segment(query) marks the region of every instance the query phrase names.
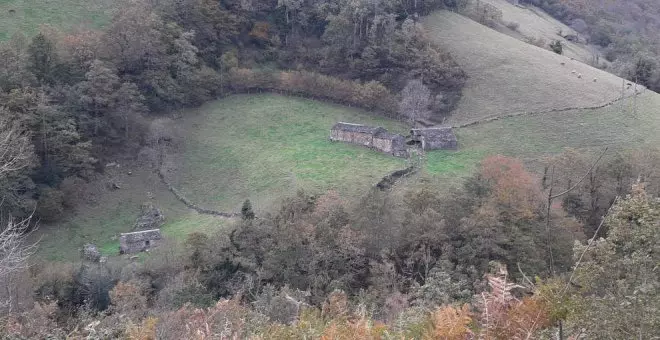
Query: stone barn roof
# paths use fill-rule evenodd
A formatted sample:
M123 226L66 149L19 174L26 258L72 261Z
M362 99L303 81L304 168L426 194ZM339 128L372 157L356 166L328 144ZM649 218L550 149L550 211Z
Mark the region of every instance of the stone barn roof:
M377 131L374 135L374 137L381 138L379 139L393 140L400 138L404 138L403 136L396 134L391 133L383 129L384 130Z
M387 130L381 127L374 127L358 124L349 123L343 122L337 122L332 128L332 130L339 130L348 132L352 132L369 134L373 135L384 132L387 133Z
M384 129L381 131L379 131L374 134L374 138L377 138L386 140L390 140L394 146L400 146L398 145L404 146L406 141L405 137L399 134L397 134L391 133Z

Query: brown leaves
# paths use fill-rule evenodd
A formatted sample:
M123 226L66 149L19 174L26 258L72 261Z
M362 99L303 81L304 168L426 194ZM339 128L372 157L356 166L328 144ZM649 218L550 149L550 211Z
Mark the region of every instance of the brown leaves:
M485 339L531 339L537 331L550 325L550 319L549 306L538 296L526 297L520 300L510 292L514 289L523 287L507 281L508 273L504 267L500 267L498 274L486 276L491 291L482 293L480 321L482 325L481 337Z
M141 314L147 309L147 299L146 294L137 282L119 282L109 293L112 304L112 310L118 313L127 314Z
M424 339L460 340L472 338L473 332L469 327L473 321L469 305L465 304L461 308L457 308L450 306L445 306L437 309L431 316L431 326L423 336Z
M540 205L541 199L541 192L539 186L538 179L533 175L525 170L524 166L520 160L500 155L488 157L481 162L481 176L492 185L492 193L490 199L493 204L509 209L517 216L524 218L532 218Z

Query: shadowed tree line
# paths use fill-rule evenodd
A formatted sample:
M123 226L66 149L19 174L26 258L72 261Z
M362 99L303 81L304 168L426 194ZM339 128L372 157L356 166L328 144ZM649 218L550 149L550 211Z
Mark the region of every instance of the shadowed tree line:
M409 338L465 339L478 334L488 339L598 337L646 336L658 333L660 321L654 311L658 306L657 246L660 201L650 193L659 182L647 172L639 181L628 178L613 202L606 203L595 233L570 212L569 201L547 208L543 180L527 171L519 160L502 156L486 157L476 174L449 195L439 195L430 188L404 190L403 195L375 190L358 202L346 201L334 191L315 196L301 192L284 200L278 209L255 219L248 201L243 205L241 221L233 226L233 231L214 234L190 233L186 239L159 247L141 263L118 258L105 263L59 264L45 263L15 272L12 300L15 307L3 331L30 337L46 334L105 334L118 337L140 332L170 339L201 332L212 338L220 332L254 338L322 337L326 334L343 334L378 339L394 334ZM615 156L586 173L597 175L619 161ZM562 160L576 159L573 151L554 159L555 169L566 169ZM555 179L584 177L584 167L576 177L569 172L555 172ZM75 326L94 324L94 330ZM589 157L581 155L587 164L593 164ZM545 228L549 216L551 234Z

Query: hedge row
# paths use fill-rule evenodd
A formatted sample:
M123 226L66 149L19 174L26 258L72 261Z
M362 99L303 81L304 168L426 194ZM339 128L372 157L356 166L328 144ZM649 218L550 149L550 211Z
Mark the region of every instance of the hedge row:
M289 94L327 100L350 106L356 106L371 110L380 111L389 116L396 116L397 106L396 96L391 93L387 88L377 81L362 83L358 81L346 80L307 71L288 71L272 72L241 68L235 68L229 71L229 87L236 92L247 92L251 90L261 90L281 92Z

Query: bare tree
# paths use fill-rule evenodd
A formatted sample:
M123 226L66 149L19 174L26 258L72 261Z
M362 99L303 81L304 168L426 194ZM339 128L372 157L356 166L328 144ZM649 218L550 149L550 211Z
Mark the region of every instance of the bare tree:
M33 159L33 148L30 139L29 132L17 124L15 124L8 119L9 114L0 106L0 177L6 176L12 172L18 171L30 165Z
M14 280L14 275L28 268L28 258L33 254L36 249L36 243L26 243L26 232L30 225L30 217L17 222L10 217L8 224L0 233L0 286L4 287L4 291L0 292L0 311L4 310L11 312L14 306L14 289L17 284Z
M430 117L429 105L430 103L431 91L419 80L415 79L409 81L402 92L402 97L399 106L399 110L400 114L408 119L413 127L415 127L418 120L428 118Z
M13 306L13 289L16 285L12 281L13 275L27 267L27 260L36 248L36 244L25 244L25 233L30 225L30 217L17 222L9 216L6 226L0 228L0 287L4 288L0 300L0 310L11 310ZM18 124L10 121L4 114L0 120L0 180L5 180L8 175L28 167L33 159L33 151L29 133Z

